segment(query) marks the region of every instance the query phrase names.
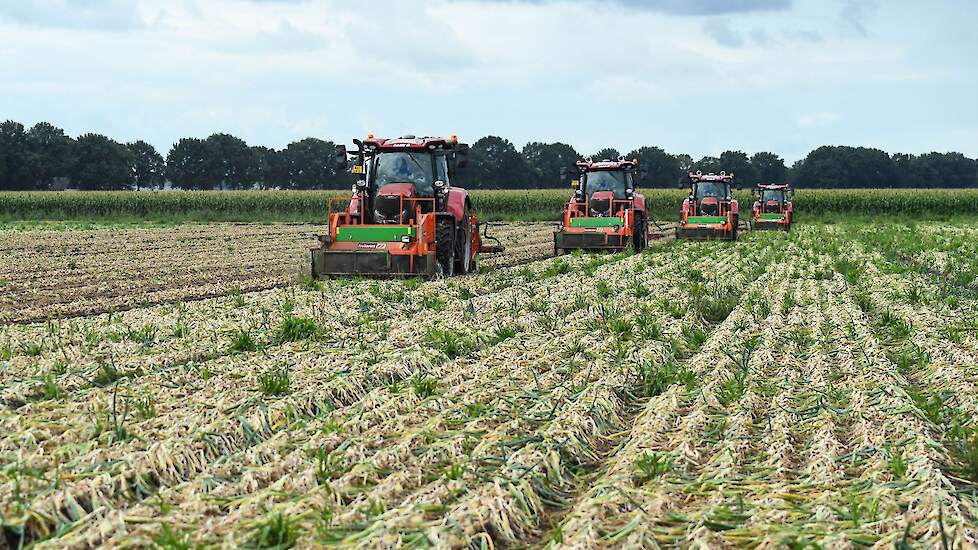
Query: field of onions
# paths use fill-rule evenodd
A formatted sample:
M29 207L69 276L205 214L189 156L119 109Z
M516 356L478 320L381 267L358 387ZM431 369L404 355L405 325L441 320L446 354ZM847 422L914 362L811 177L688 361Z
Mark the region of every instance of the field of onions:
M0 322L27 322L121 311L151 305L243 293L302 283L308 271L308 249L317 244L316 234L325 231L322 225L300 224L210 224L157 228L110 228L82 231L0 231ZM547 224L510 224L494 232L512 251L504 258L489 258L484 262L487 268L503 262L516 263L547 254L552 250L552 236L542 228Z
M978 230L924 223L908 234L899 226L799 226L790 233L747 233L736 244L658 240L643 254L550 256L551 238L547 224L516 224L498 228L508 252L482 262L479 274L442 281L302 280L301 271L315 226L218 225L6 235L0 356L0 548L156 547L161 548L362 548L831 547L964 548L978 546L978 311L978 284L936 260L971 245Z

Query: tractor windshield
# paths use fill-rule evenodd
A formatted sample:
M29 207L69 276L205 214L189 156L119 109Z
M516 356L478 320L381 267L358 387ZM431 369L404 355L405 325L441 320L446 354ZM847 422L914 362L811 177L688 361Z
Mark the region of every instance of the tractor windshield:
M594 172L589 172L586 177L586 188L588 195L592 195L597 192L613 192L615 197L624 197L625 189L625 176L623 171L596 171Z
M772 201L777 201L775 202L781 203L785 202L785 196L784 191L780 190L765 190L761 192L760 202L765 203Z
M424 152L408 152L385 152L376 156L373 162L373 185L375 189L391 183L409 183L414 185L418 196L427 197L434 197L433 184L433 168L432 155Z
M727 184L719 182L699 182L696 186L696 200L700 201L706 198L713 198L723 200L728 198Z

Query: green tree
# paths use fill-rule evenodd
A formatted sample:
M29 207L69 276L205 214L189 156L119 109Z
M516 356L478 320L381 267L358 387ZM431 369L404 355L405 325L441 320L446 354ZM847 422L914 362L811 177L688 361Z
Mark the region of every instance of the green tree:
M131 155L132 163L130 167L133 184L137 190L142 188L151 189L157 189L163 186L166 165L163 158L151 144L141 140L126 145Z
M718 173L722 170L720 159L716 157L708 156L704 156L692 166L691 171L695 172L700 170L703 174Z
M900 178L893 161L886 153L880 150L862 147L836 146L822 146L809 153L796 175L797 185L801 187L822 188L846 188L893 187L899 184Z
M674 184L678 182L684 187L688 181L688 173L695 170L695 163L692 157L687 154L678 154L676 157L679 167L680 174L677 180L672 183Z
M295 189L332 188L341 188L345 186L346 182L344 178L338 176L335 158L336 147L334 143L314 138L307 138L300 141L290 143L285 150L281 153L283 164L289 187Z
M29 167L30 161L30 146L27 132L22 124L11 120L0 123L0 191L4 191L30 189L32 185L32 178Z
M730 174L734 174L735 180L739 185L749 187L757 183L758 174L750 162L748 155L741 151L724 151L720 157L720 170Z
M750 160L750 164L755 171L758 183L784 183L787 179L787 174L788 170L782 158L774 153L768 152L758 152L753 155Z
M976 173L978 169L978 162L959 153L942 153L932 152L915 157L911 157L910 168L909 186L920 187L971 188L978 186L978 177ZM898 168L899 177L904 177Z
M232 135L223 133L217 133L208 137L205 142L207 154L206 161L207 172L210 178L218 183L221 189L240 189L250 186L248 182L253 181L257 169L255 165L256 159L246 142Z
M672 188L685 174L681 169L679 159L658 147L643 147L629 153L626 158L639 160L639 168L644 174L637 179L637 187L645 187Z
M90 133L80 136L75 142L75 161L71 176L73 181L78 188L84 190L120 190L131 189L133 182L133 176L131 171L132 155L125 146L103 135Z
M256 186L260 189L267 189L287 186L288 179L288 175L285 169L283 154L274 149L262 146L252 146L251 150L254 160L254 166L255 170L250 181L252 185Z
M461 180L463 186L474 189L519 188L525 187L532 178L529 167L523 157L510 141L496 136L487 136L474 143L471 147L469 155L469 167L460 173L457 180Z
M74 162L73 155L74 142L63 130L45 122L41 122L36 124L27 131L28 149L29 149L28 168L31 174L31 186L36 189L45 189L49 187L53 179L57 177L67 177L71 171Z
M787 178L788 182L793 186L798 186L799 179L799 175L803 168L804 163L804 159L800 159L795 162L791 166L788 171Z
M208 169L209 155L205 141L195 138L181 138L169 151L166 160L166 177L175 188L190 190L204 190L213 189L219 182L215 181Z
M890 156L894 166L895 174L894 186L902 188L911 187L914 185L914 164L917 156L910 154L896 153Z
M582 159L581 155L571 146L563 143L554 143L550 144L538 142L527 143L522 150L522 155L528 166L531 177L524 181L536 188L552 188L561 186L560 175L561 168L573 167L577 161Z
M621 154L616 148L607 147L598 151L591 156L591 159L596 162L607 160L616 161L620 156L621 158Z

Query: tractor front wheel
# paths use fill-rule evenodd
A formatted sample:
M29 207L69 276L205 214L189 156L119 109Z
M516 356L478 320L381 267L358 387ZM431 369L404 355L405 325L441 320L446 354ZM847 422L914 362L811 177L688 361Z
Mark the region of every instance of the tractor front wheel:
M635 253L640 253L647 247L648 237L648 226L644 216L640 213L635 213L632 240L633 248Z
M455 223L453 219L447 218L442 218L437 220L436 225L436 257L443 277L450 277L454 275L455 259Z

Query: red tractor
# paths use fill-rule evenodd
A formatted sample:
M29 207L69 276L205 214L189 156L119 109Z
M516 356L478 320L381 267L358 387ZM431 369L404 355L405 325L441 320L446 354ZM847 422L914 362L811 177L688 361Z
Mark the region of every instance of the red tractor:
M573 249L621 251L630 244L636 252L642 251L648 243L648 221L644 196L635 192L635 179L638 174L638 161L620 159L616 161L605 160L600 162L585 161L576 163L575 169L561 171L563 180L572 179L571 186L577 189L564 210L561 230L554 232L554 247L556 256Z
M320 247L311 250L312 276L318 278L333 275L423 276L432 278L475 271L478 253L503 251L501 245L483 246L471 199L464 189L451 186L450 179L465 163L468 146L459 142L457 137L446 138L406 136L398 139L379 139L369 135L365 141L353 140L357 148L352 172L361 176L352 188L352 197L330 198L328 210L329 233L320 237ZM337 148L337 160L346 165L348 154L344 145Z
M698 171L687 175L690 181L689 195L683 202L680 220L677 230L677 239L717 239L736 240L738 234L739 214L738 201L733 198L732 189L734 174L722 172L718 175L712 174L705 175Z
M793 222L793 206L790 199L793 198L794 192L788 184L758 184L752 192L757 198L753 205L752 228L758 230L780 230L789 231Z

